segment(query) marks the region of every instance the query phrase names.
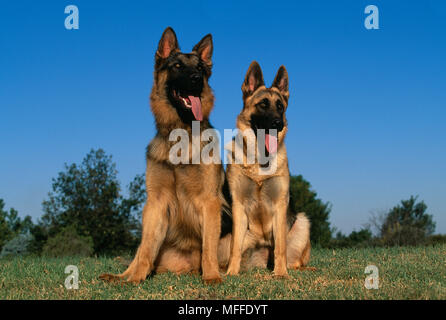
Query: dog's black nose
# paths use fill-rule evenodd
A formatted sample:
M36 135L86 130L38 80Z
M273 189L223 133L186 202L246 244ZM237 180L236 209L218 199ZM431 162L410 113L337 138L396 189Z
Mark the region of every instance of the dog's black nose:
M274 119L272 122L272 128L275 129L281 130L282 128L282 120L280 119Z
M197 83L201 80L201 76L199 74L195 73L190 75L190 80L191 78L192 83Z

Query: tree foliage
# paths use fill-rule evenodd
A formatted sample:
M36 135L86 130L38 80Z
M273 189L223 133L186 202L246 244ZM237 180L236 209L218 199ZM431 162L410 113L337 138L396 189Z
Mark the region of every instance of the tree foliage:
M25 218L21 219L18 214L18 211L11 207L9 211L5 211L5 204L3 199L0 199L0 251L6 243L14 238L20 234L26 234L32 229L33 225L32 220L30 216L25 216Z
M325 246L329 244L331 238L331 234L329 216L331 208L329 203L325 203L320 199L317 198L317 193L311 189L310 183L303 178L301 174L297 176L290 176L290 210L295 213L304 212L309 217L311 224L311 243Z
M44 246L42 251L42 255L52 257L78 256L87 257L92 255L94 250L93 247L93 239L88 236L82 236L78 235L76 231L74 226L69 226L62 229L59 233L54 236L49 238L46 242Z
M3 247L0 253L1 258L9 256L22 255L29 253L29 248L33 238L31 234L29 233L21 233L16 236L7 242Z
M69 226L73 226L77 234L82 237L91 237L93 241L94 254L112 254L133 249L138 243L137 233L140 228L136 212L140 211L141 206L145 199L144 188L144 180L142 176L137 176L129 187L128 197L124 197L121 193L120 183L117 178L116 166L111 157L101 149L90 151L79 165L75 164L65 165L65 170L59 173L57 178L53 179L52 190L48 195L48 199L43 202L43 209L44 213L38 225L32 230L35 238L34 251L43 251L43 246L47 239L53 237Z
M330 247L340 248L357 247L366 247L371 246L375 244L372 233L369 228L364 228L357 231L352 231L348 236L343 234L341 231L337 232L335 238L332 239L330 243Z
M407 200L402 200L400 204L391 209L384 217L383 222L379 228L380 237L383 244L392 246L395 245L416 245L424 243L428 236L432 235L435 230L435 223L432 216L426 212L428 206L422 201L417 203L417 197L412 196Z

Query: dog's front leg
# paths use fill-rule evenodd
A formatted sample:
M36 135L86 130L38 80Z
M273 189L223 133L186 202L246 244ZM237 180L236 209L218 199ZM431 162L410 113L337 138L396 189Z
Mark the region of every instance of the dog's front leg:
M226 275L235 275L239 274L240 270L241 259L243 254L243 248L244 240L248 227L248 218L244 210L244 206L240 203L234 200L232 208L233 222L233 229L231 249L231 255L229 264L228 269Z
M202 276L205 283L209 284L222 282L219 270L217 254L221 228L221 201L217 198L212 199L207 199L203 207L202 234L202 270L203 274Z
M280 201L273 205L272 208L274 213L273 218L273 226L274 248L274 275L277 277L288 277L287 266L287 255L286 257L287 250L286 246L287 238L287 223L286 219L287 205L286 201Z

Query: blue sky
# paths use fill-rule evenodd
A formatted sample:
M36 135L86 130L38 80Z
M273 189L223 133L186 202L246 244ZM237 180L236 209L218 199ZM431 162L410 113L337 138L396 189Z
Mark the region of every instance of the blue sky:
M0 196L10 206L37 219L41 214L41 203L51 188L51 181L66 163L78 163L91 148L102 148L115 159L123 187L145 169L145 147L155 133L147 98L152 84L154 52L162 32L169 25L175 29L182 49L188 52L207 32L214 36L214 69L210 83L216 95L216 102L211 121L218 130L233 128L242 103L240 86L250 62L256 59L262 67L267 84L271 83L280 64L286 65L290 78L290 103L287 114L290 126L287 141L291 173L305 176L323 200L332 203L331 224L344 232L358 230L368 219L371 213L387 210L411 195L417 195L426 202L437 223L437 232L446 233L446 205L444 200L446 187L446 4L442 1L321 1L261 2L157 1L152 4L147 1L18 1L3 2L0 12ZM379 7L380 30L364 29L364 8L371 3ZM66 30L64 7L71 4L79 6L80 30Z

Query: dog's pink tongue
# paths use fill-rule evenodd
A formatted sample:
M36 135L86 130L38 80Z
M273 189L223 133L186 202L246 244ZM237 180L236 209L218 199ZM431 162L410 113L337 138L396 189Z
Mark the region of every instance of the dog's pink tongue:
M265 144L267 149L270 154L272 154L276 153L277 149L277 137L272 135L266 134L265 135Z
M191 101L192 107L192 111L196 120L201 121L202 121L203 118L202 113L201 101L199 97L193 96L188 96L189 100Z

